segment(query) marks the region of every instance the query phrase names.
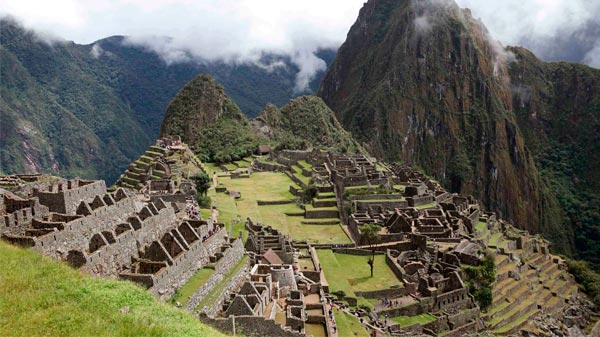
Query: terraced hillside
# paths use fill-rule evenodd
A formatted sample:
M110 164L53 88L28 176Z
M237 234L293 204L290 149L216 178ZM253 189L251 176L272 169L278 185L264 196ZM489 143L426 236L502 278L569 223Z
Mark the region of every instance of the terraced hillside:
M115 185L132 189L139 191L145 188L147 182L171 179L177 185L189 177L196 173L204 170L202 166L188 146L183 143L174 147L165 147L157 145L153 145L142 155L128 166L127 170L121 175Z
M502 225L482 218L476 227L477 238L487 242L488 247L497 251L495 259L496 271L496 283L492 286L493 301L491 307L482 316L487 325L493 333L500 335L507 335L517 333L523 328L540 333L539 329L532 323L535 316L544 313L551 313L555 314L571 301L578 292L578 286L572 275L566 272L567 265L561 258L551 255L548 251L534 247L523 247L517 242L524 233L513 228L509 227L510 237L500 232Z

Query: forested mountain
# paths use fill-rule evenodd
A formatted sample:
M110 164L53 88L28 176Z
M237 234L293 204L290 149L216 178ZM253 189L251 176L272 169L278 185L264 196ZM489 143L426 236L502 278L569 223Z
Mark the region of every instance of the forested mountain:
M64 41L47 41L39 35L24 28L8 17L0 20L0 171L5 173L22 172L50 172L64 176L76 176L106 179L110 182L114 181L127 165L138 156L155 140L168 103L182 87L199 73L211 73L227 90L246 115L255 116L269 102L280 106L301 93L293 91L298 68L287 56L264 54L265 62L282 61L285 66L271 69L251 64L230 64L219 62L193 62L168 64L155 53L143 47L122 42L126 38L119 36L103 39L86 46ZM332 50L322 50L317 55L329 64L336 52ZM316 91L323 74L319 72L307 92Z
M323 81L319 95L335 111L340 122L375 154L388 160L399 160L418 166L444 183L451 191L476 195L487 208L497 211L523 228L542 233L554 242L556 251L580 255L598 264L599 230L597 226L600 214L597 164L600 156L599 92L600 71L583 65L564 63L544 63L523 49L505 49L491 37L482 22L473 18L469 10L461 9L453 1L371 0L365 4ZM578 211L574 204L585 204L585 212Z

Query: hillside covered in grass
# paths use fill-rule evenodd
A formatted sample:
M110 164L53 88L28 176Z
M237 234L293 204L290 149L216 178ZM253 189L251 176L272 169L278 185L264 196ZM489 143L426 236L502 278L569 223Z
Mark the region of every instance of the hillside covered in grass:
M224 335L202 324L192 316L183 311L159 302L143 289L129 282L95 279L84 275L63 264L55 262L32 251L15 247L0 241L0 263L4 266L0 270L0 336L145 336L177 336L220 337Z

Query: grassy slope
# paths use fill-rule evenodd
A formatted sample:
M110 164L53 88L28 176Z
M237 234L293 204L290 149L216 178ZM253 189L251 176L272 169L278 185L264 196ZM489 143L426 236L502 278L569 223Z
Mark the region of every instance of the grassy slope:
M360 256L344 254L336 254L329 250L318 250L318 256L328 282L330 287L331 293L342 289L347 296L356 297L353 291L371 291L385 289L395 285L402 285L386 264L384 255L378 255L375 257L374 272L374 276L370 278L370 271L367 262L369 256ZM371 303L361 298L358 298L360 304L371 306Z
M199 322L192 316L169 305L158 302L145 290L129 282L95 279L84 275L64 265L32 252L0 242L0 285L0 336L172 336L225 336ZM121 314L120 309L129 306L129 312Z
M338 336L345 336L352 337L350 336L363 337L367 337L368 334L364 327L361 326L357 318L342 311L335 307L334 312L337 326L338 330Z

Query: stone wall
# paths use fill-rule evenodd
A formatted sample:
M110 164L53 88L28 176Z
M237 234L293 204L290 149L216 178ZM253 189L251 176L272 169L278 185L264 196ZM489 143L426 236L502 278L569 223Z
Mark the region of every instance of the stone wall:
M268 163L257 160L253 160L253 168L254 166L257 170L266 171L285 172L289 171L289 168L285 166L279 164L273 163Z
M233 334L233 322L235 319L236 335L242 335L248 337L304 337L304 334L296 331L292 331L284 328L273 320L264 319L263 317L249 316L240 316L214 319L206 316L207 315L201 315L200 320L204 323L213 327L222 332L229 334Z
M356 207L357 212L364 212L368 211L370 206L376 205L388 210L393 210L397 208L404 208L408 206L408 202L403 200L403 201L382 200L372 201L359 201L355 201Z
M402 287L397 288L391 288L379 290L371 291L354 291L355 295L369 299L395 298L407 295L406 289Z
M407 201L409 206L414 207L434 202L435 198L431 195L424 195L426 196L421 196L407 197L406 200Z
M232 244L232 246L225 251L222 258L215 264L215 272L211 276L190 298L185 309L191 312L195 309L205 296L209 294L216 285L222 281L225 276L238 263L243 256L245 252L242 241L241 239L236 239Z
M88 250L90 240L95 234L105 231L113 231L118 224L126 221L129 216L135 213L134 199L125 198L115 202L114 205L101 207L91 211L91 214L69 222L65 224L63 230L51 232L42 236L35 238L36 243L34 250L47 255L61 260L67 252L71 250L75 250L83 252ZM163 217L174 219L174 212L169 215Z
M34 191L34 195L38 197L41 204L47 206L51 212L70 214L74 214L81 201L90 201L97 196L101 196L107 193L106 186L104 181L92 181L71 180L67 181L62 181L49 185L48 191Z

